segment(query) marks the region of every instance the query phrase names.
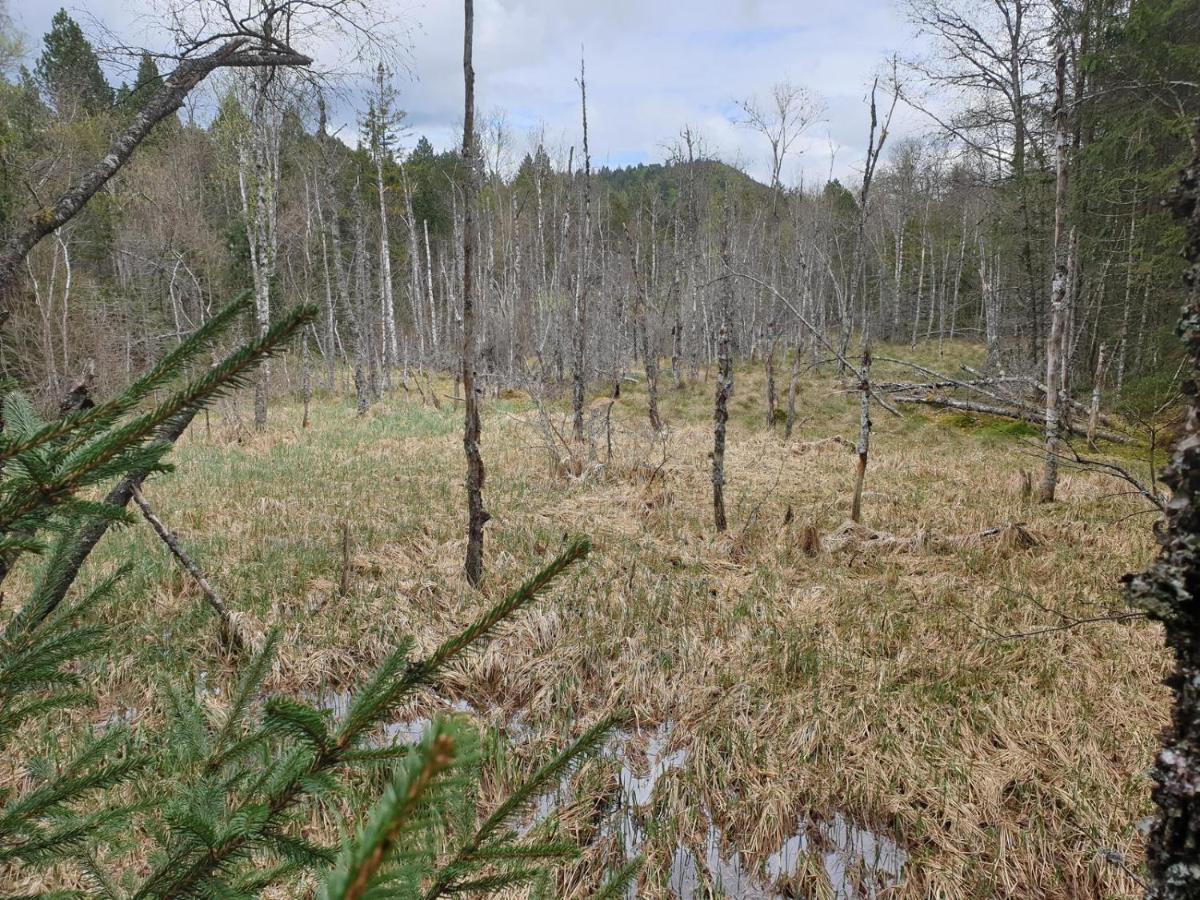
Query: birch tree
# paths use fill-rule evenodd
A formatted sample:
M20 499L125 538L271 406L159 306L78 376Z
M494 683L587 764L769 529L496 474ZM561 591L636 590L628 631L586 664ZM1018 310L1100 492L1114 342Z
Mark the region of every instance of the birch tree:
M278 199L280 179L280 139L281 125L276 73L267 67L255 71L246 84L250 109L249 133L238 144L238 181L254 287L256 332L260 338L267 333L271 321L271 289L275 278L278 247ZM254 401L254 421L257 430L266 428L271 365L265 360L256 375Z
M378 201L379 231L379 271L381 335L385 373L389 373L397 366L399 357L391 257L390 233L387 198L388 194L385 182L385 163L391 163L394 132L403 116L395 107L395 92L389 82L390 74L381 61L376 68L374 89L366 119L368 149L374 166Z
M1064 370L1067 363L1062 350L1066 326L1066 297L1068 285L1068 242L1065 236L1069 169L1069 139L1066 88L1067 54L1060 44L1056 60L1055 124L1056 128L1056 180L1053 241L1054 267L1050 293L1051 325L1046 347L1045 414L1045 457L1043 473L1039 488L1040 502L1051 502L1055 499L1058 471L1058 446L1061 414L1069 399L1066 395Z

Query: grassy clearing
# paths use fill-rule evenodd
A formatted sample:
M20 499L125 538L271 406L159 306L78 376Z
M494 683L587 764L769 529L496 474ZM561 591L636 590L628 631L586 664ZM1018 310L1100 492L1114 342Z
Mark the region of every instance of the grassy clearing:
M711 382L663 391L666 451L646 433L641 388L626 388L614 409L614 458L598 476L579 483L555 475L521 399L489 402L484 420L488 575L482 598L468 589L460 572L465 545L460 412L426 410L397 394L360 421L344 399L315 402L312 429L299 429L299 408L277 402L267 434L248 436L217 413L209 435L200 424L179 448L177 474L149 485L146 495L225 594L260 630L278 624L286 634L272 686L309 695L358 684L404 633L425 650L552 553L566 532L587 532L597 544L593 559L498 642L454 671L433 705L461 699L500 734L487 791L499 790L549 746L617 706L636 714L625 766L603 757L581 771L562 811L565 824L593 845L565 887L582 893L618 843L597 814L629 778L646 776L654 754L676 754L635 815L647 863L639 897L667 896L683 855L699 860L698 883L720 875L730 896L758 896L729 885L730 872L775 882L787 897L832 895L821 839L811 825L800 860L780 869L777 853L805 818L867 829L901 847L905 865L887 897L1124 897L1138 894L1137 884L1099 854L1114 849L1136 866L1141 850L1136 825L1149 811L1145 770L1166 716L1165 657L1157 629L1141 621L1095 625L1019 639L1002 637L1121 607L1119 578L1154 552L1149 518L1111 481L1066 472L1055 506L1037 506L1019 495L1019 472L1039 466L1022 428L910 410L899 420L879 410L864 503L866 532L846 528L854 455L829 437L857 434L857 403L829 373L805 378L797 407L802 422L790 444L763 427L761 371L738 371L727 462L730 533L712 534L709 474ZM153 725L159 672L198 672L217 707L234 668L216 650L208 609L145 527L110 536L97 554L98 569L129 558L137 562L115 609L122 645L94 674L100 699L94 723L120 712ZM342 525L354 529L350 593L339 597ZM978 532L1019 522L1038 543L1026 547L1013 530L982 538ZM973 348L951 344L945 368L972 358ZM876 378L906 377L879 363Z

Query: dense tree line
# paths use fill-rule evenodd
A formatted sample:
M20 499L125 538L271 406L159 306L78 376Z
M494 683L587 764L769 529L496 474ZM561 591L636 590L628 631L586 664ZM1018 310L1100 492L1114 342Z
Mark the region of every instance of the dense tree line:
M967 1L914 0L910 13L942 61L901 60L881 88L931 112L930 136L890 143L864 208L858 185L763 185L706 153L703 136L684 126L666 163L585 175L581 148L552 146L534 134L517 166L509 164L517 139L498 118L481 126L473 277L481 292L478 341L484 381L567 383L578 367L586 384L614 383L641 357L670 359L670 378L677 383L716 362L721 278L734 270L772 286L788 303L752 280L736 278L729 325L733 353L773 361L789 349L823 358L818 334L912 343L965 337L985 342L994 367L1040 373L1052 324L1050 290L1055 258L1055 48L1066 60L1067 194L1062 346L1071 391L1085 391L1098 371L1117 393L1170 376L1176 356L1166 335L1178 300L1177 228L1160 209L1161 192L1185 155L1199 69L1195 4L1164 0L1136 4L1003 2L984 16ZM463 286L464 168L461 155L407 133L392 73L381 65L361 99L357 135L330 134L321 93L309 82L257 69L224 77L215 114L203 122L172 117L87 209L30 254L19 290L26 295L4 336L4 369L53 397L90 366L102 383L121 384L205 321L222 298L253 287L256 332L299 302L323 308L308 338L326 388L349 370L361 408L424 368L457 369ZM109 86L90 42L65 12L58 13L31 70L20 68L0 88L0 224L20 221L92 159L160 79L154 58L145 54L132 84ZM781 84L766 104L746 100L746 125L761 131L776 174L792 138L819 114L819 99ZM257 418L265 417L266 378L258 386ZM586 323L577 314L580 292L588 297Z

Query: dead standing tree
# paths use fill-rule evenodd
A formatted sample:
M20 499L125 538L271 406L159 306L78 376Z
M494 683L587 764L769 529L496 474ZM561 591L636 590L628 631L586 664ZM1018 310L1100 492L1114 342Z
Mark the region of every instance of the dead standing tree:
M586 88L584 62L581 57L579 84L581 95L584 176L577 262L577 270L574 297L573 369L572 377L573 439L580 444L585 440L583 415L587 378L586 365L588 303L591 239L591 176L588 134Z
M472 586L478 587L483 577L483 528L490 517L483 505L482 492L485 479L485 471L480 450L480 432L479 394L475 384L477 359L474 269L475 263L475 196L477 188L476 154L474 128L474 73L472 59L473 29L473 0L464 0L464 49L463 53L464 91L464 118L462 151L466 180L463 196L463 227L462 232L463 264L462 321L463 325L462 376L465 412L463 443L467 462L468 534L465 567L466 577Z
M771 154L771 219L776 217L782 185L782 170L791 147L824 110L823 103L806 88L784 80L773 86L769 100L765 105L755 98L738 101L742 116L740 123L762 135L768 142Z
M1192 376L1184 387L1187 408L1183 426L1162 479L1174 493L1167 509L1166 526L1159 531L1160 552L1156 561L1143 573L1126 577L1128 602L1163 624L1166 644L1174 653L1175 669L1166 681L1174 693L1172 721L1152 770L1153 798L1158 810L1147 840L1148 897L1157 900L1183 900L1200 896L1200 868L1196 862L1200 838L1200 801L1196 795L1200 779L1200 605L1196 602L1200 592L1200 387L1195 379L1200 370L1200 120L1196 122L1193 163L1183 173L1172 204L1176 215L1187 224L1185 255L1190 265L1185 278L1190 293L1177 330L1192 360Z
M859 216L855 254L855 276L861 292L866 290L865 256L865 238L870 190L875 171L885 143L899 95L893 73L893 97L891 107L880 129L876 101L877 80L873 85L870 97L870 125L867 152L859 201ZM869 454L871 428L870 409L871 392L870 371L872 361L869 334L864 331L862 356L859 371L860 413L860 431L856 449L858 458L850 519L856 523L861 520L861 502ZM867 320L864 314L863 327L867 328ZM847 333L843 329L843 340Z
M714 440L711 477L713 488L714 524L717 531L722 532L727 529L727 522L723 491L725 480L724 462L728 413L728 400L733 388L733 379L730 340L731 319L733 303L733 287L731 279L723 279L722 284L719 333L717 353L718 371L716 382L714 404ZM728 218L721 235L720 249L723 260L728 267L730 226Z
M1064 371L1067 364L1062 345L1066 319L1066 297L1068 285L1068 242L1064 236L1067 205L1069 134L1065 91L1067 59L1066 51L1059 46L1056 63L1055 124L1056 136L1056 174L1055 213L1053 239L1054 267L1050 296L1051 316L1050 335L1046 345L1046 360L1045 463L1038 494L1040 502L1052 502L1055 498L1058 473L1058 449L1060 417L1066 404Z
M857 458L856 474L851 513L851 520L856 523L861 521L861 502L868 461L871 429L870 408L870 369L872 360L869 345L864 348L859 371L860 381L859 385L860 399L860 428L858 441L856 446Z
M1101 341L1098 348L1097 357L1089 409L1087 437L1087 443L1089 450L1096 451L1096 432L1099 419L1103 382L1106 376L1110 360L1107 356L1107 346L1105 342Z
M659 374L657 350L651 338L647 317L647 292L646 287L640 275L638 263L638 249L626 226L626 233L633 286L637 334L634 340L640 340L647 386L648 404L648 415L651 426L655 433L663 431L658 405L658 378Z
M249 82L250 132L238 140L238 184L254 289L256 334L260 337L269 329L271 318L271 286L275 282L279 240L277 224L279 199L282 117L278 93L279 81L273 66L255 69ZM270 364L263 364L256 375L254 394L254 423L257 431L266 428L270 374ZM276 23L269 16L263 26L269 34L274 30Z

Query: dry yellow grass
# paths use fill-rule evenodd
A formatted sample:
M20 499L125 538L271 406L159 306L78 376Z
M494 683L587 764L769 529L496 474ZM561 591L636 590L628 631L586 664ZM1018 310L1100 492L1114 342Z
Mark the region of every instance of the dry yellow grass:
M633 818L644 830L647 863L638 896L666 896L682 852L723 871L727 895L761 896L728 884L730 871L777 883L780 897L833 895L820 851L780 868L777 853L804 818L868 829L902 849L903 870L881 897L1124 897L1138 894L1137 883L1101 855L1113 849L1136 867L1141 853L1137 825L1149 812L1146 769L1168 710L1159 631L1143 621L1099 624L1018 639L1001 637L1122 608L1119 577L1143 565L1154 550L1149 518L1112 481L1067 472L1054 506L1033 505L1019 494L1019 470L1039 465L1026 442L1001 430L914 412L899 420L878 412L861 529L844 528L852 485L853 453L830 437L855 435L857 404L826 375L805 380L798 405L803 423L790 444L762 427L761 376L739 370L726 467L730 532L712 533L709 473L711 383L662 391L669 436L661 446L645 431L643 394L628 388L614 406L614 458L584 480L556 474L522 399L491 401L484 411L488 573L482 596L469 590L460 572L465 542L460 412L426 410L397 393L358 421L346 401L318 400L311 430L299 429L299 408L277 403L266 435L241 435L220 414L182 442L178 474L151 484L145 493L235 607L260 630L280 625L286 636L271 686L298 693L355 686L405 633L425 650L537 566L568 532L587 532L597 547L590 561L497 642L451 673L440 693L469 702L484 722L521 738L499 753L487 789L499 791L538 753L608 710L624 706L637 717L624 777L613 758L601 758L580 773L564 822L594 845L564 885L581 893L617 843L591 800L646 772L649 734L670 722L665 752L680 751ZM117 709L138 709L153 722L154 666L203 671L210 686L233 676L201 600L144 528L111 537L98 556L101 567L136 550L142 557L115 612L125 637L122 652L100 675L101 719ZM354 528L350 592L339 597L342 523ZM978 533L1019 522L1034 544L1015 531ZM817 852L821 841L810 824L806 847Z

